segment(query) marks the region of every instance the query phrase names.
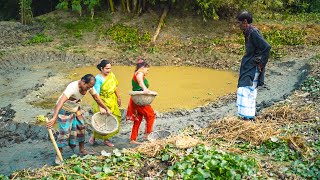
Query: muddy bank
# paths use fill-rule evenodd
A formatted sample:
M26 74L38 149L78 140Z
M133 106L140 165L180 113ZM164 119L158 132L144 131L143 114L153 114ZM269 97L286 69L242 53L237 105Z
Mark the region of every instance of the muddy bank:
M300 83L304 79L308 72L307 61L314 55L311 53L306 55L305 58L290 58L282 62L269 64L266 76L266 86L258 90L258 97L257 102L258 110L270 106L276 102L284 100ZM33 136L25 141L21 141L18 143L11 141L5 145L7 146L0 149L0 156L2 157L0 161L0 173L9 174L15 170L27 168L36 168L45 165L53 165L55 153L50 141L48 140L44 140L46 131L43 130L43 136ZM236 115L236 106L234 96L227 101L211 103L205 106L196 108L191 110L181 110L169 113L158 113L154 131L155 130L166 129L174 133L183 128L192 125L196 128L204 127L213 120L229 115ZM128 145L132 124L128 124L122 119L120 133L115 137L110 140L114 142L116 148L123 148L132 147ZM96 145L92 146L87 143L86 144L87 149L91 149L97 152L104 150L108 151L114 149L101 145L101 141L98 141ZM49 86L49 82L45 81L43 86L39 87L39 90L35 90L33 91L21 100L15 100L18 102L25 100L25 98L30 96L39 91L42 92L47 88L54 85ZM70 157L73 153L69 148L65 148L64 158ZM17 105L8 108L18 112ZM30 106L28 111L35 111L39 113L34 107ZM15 126L21 128L25 128L28 124ZM90 119L91 115L86 113L86 119ZM140 135L143 134L144 128L140 128ZM89 126L87 136L91 133ZM55 75L49 78L59 77L59 75ZM14 119L23 117L16 115ZM18 158L21 163L15 163ZM50 110L43 110L49 112Z
M24 25L18 22L2 21L0 21L0 50L4 50L24 45L28 39L29 39L33 36L43 31L44 27L43 27L38 24L28 25Z
M29 122L34 119L35 116L41 114L46 114L50 111L34 107L29 102L38 101L38 99L47 95L46 91L49 89L51 93L58 92L60 93L69 80L67 76L68 70L76 67L85 65L94 61L92 58L81 55L69 54L64 52L50 51L42 51L33 51L21 52L0 58L0 74L2 78L0 80L0 97L1 95L0 107L4 107L11 104L13 109L16 110L14 121L21 122Z

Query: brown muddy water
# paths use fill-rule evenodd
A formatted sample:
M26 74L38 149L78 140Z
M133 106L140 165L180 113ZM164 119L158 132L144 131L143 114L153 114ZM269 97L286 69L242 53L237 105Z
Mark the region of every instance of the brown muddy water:
M152 104L155 110L161 112L167 112L179 109L191 109L198 106L202 106L219 97L229 93L235 92L236 88L237 76L234 72L215 70L205 68L193 67L160 66L156 66L149 69L149 73L146 77L149 81L150 85L149 89L155 91L159 94ZM129 93L131 90L131 81L135 67L129 66L113 66L112 70L119 82L119 89L122 101L121 108L125 109L127 107L129 99ZM70 74L70 78L73 80L78 80L85 74L90 73L95 75L100 73L94 65L89 67L83 67L74 69ZM50 104L54 103L60 94L54 94L45 101L37 105L40 106L53 106ZM86 96L83 100L82 105L90 105L93 101L90 96Z
M149 81L150 85L149 89L155 91L159 94L153 102L152 105L155 110L159 112L168 112L180 109L191 109L200 106L206 105L208 102L213 101L219 97L236 91L237 80L238 76L236 73L229 71L223 71L210 69L206 68L177 66L155 66L149 68L149 73L146 77ZM135 67L129 66L112 66L112 71L116 76L119 82L118 90L119 90L122 102L121 108L126 110L130 98L129 93L131 90L131 81ZM95 75L99 73L99 72L95 66L90 66L88 67L83 67L77 68L71 71L70 76L70 80L78 80L84 75L90 73ZM43 101L34 102L33 105L44 108L52 108L61 93L55 93L48 97ZM83 100L82 105L91 105L92 101L93 101L91 97L87 95Z

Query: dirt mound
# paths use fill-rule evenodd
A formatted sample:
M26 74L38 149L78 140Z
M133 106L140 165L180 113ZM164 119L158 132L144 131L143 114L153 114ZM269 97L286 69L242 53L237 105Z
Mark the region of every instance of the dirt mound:
M0 147L5 147L11 144L18 143L19 143L28 139L48 139L48 135L47 131L45 127L38 126L25 123L16 123L11 120L14 118L15 112L12 108L11 110L11 104L6 107L0 108Z
M14 22L2 21L0 23L0 46L3 50L4 49L21 45L22 44L28 39L30 38L34 35L43 31L43 27L42 27L38 25L32 25L30 26L24 25L18 22Z

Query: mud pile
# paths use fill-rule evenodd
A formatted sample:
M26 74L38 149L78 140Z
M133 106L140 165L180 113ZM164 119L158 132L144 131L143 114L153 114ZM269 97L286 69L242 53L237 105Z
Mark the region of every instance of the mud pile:
M38 126L25 123L16 123L12 121L16 112L12 109L11 108L11 104L7 106L2 108L0 108L0 147L5 147L11 144L19 143L26 140L30 139L34 140L35 139L48 139L48 135L47 131L45 127Z

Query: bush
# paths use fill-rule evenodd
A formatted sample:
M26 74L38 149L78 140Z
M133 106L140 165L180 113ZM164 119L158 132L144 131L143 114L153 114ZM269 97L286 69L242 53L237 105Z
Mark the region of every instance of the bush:
M131 49L137 49L137 47L145 44L151 40L151 36L149 32L139 32L138 29L133 28L122 24L118 24L109 28L106 33L110 38L118 43L119 43L126 46L126 48Z

